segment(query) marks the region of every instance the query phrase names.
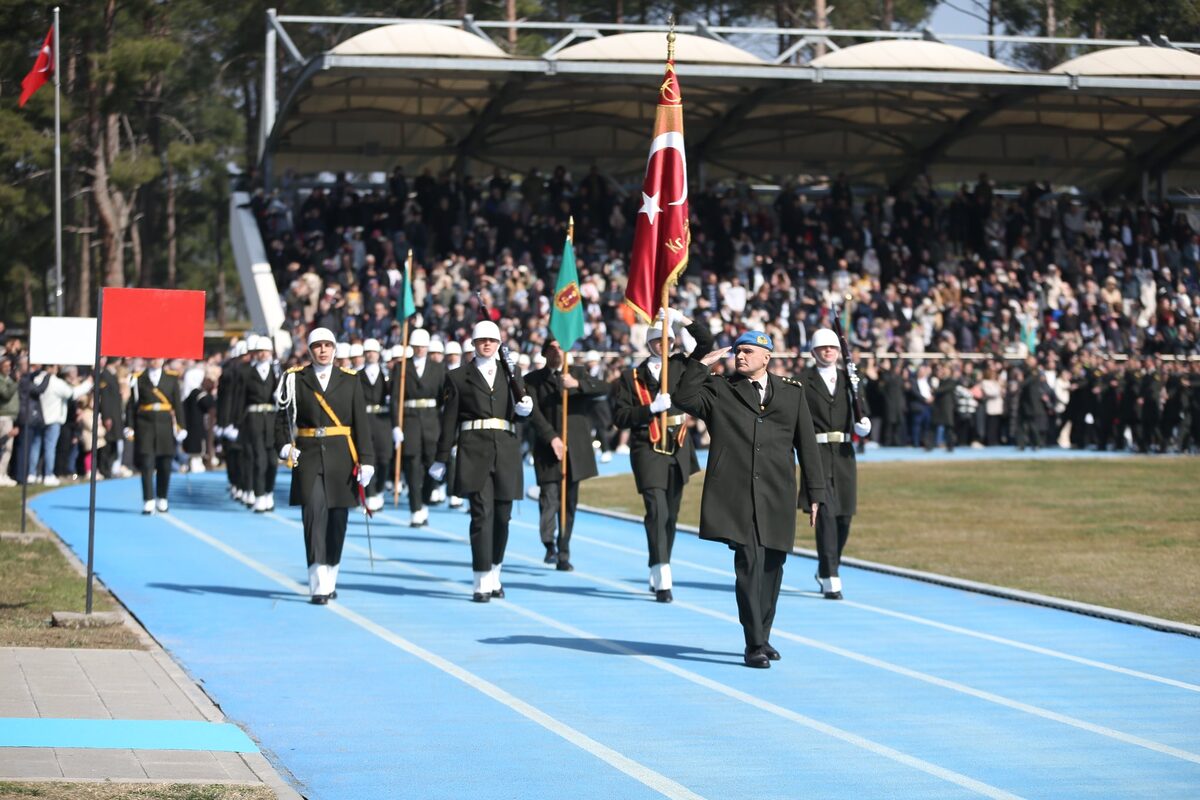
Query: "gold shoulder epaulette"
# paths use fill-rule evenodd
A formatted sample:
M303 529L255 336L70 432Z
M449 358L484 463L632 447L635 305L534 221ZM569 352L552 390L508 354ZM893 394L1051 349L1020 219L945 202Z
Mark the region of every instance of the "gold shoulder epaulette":
M352 375L356 375L357 371L353 369L342 367L340 367L341 371L346 374Z
M140 378L144 373L146 371L142 370L140 371L134 372L132 376L135 380L136 379Z
M306 367L303 365L298 365L287 369L286 373L297 373L303 370Z
M783 382L802 388L803 384L799 381L793 378L786 376L780 376L780 378Z
M181 374L179 371L167 369L163 369L164 373L178 378Z

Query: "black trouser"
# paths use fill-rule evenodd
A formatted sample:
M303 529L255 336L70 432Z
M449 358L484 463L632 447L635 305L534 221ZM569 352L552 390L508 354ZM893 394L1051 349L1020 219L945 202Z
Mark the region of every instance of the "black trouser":
M239 443L226 439L224 441L224 448L227 472L227 478L230 485L236 488L242 488L242 448Z
M822 578L837 577L842 553L849 535L852 517L836 514L829 504L822 504L819 508L815 528L815 539L818 556L818 576Z
M579 482L568 480L567 484L565 524L560 527L559 520L561 505L561 482L557 480L539 484L540 537L543 544L548 548L557 547L559 562L569 561L571 535L577 507Z
M169 455L151 455L137 454L138 466L141 473L143 500L162 499L167 499L173 457Z
M106 441L105 445L97 449L97 464L98 474L108 477L111 476L116 461L117 453L117 443L114 441Z
M783 575L783 566L788 552L764 547L755 540L747 545L734 545L735 591L740 621L743 626L746 646L750 648L760 647L769 641Z
M307 565L311 567L316 564L335 566L340 564L347 528L349 508L328 508L323 475L318 475L314 483L312 492L306 503L302 507L302 519L305 538Z
M678 466L672 465L668 470L668 489L646 489L642 493L645 510L644 524L647 538L648 550L648 566L670 563L676 531L676 525L683 488L682 475Z
M1042 446L1042 429L1043 423L1034 418L1018 418L1017 442L1017 446L1022 449L1027 446L1031 446L1036 449Z
M273 433L274 413L248 412L243 422L243 426L239 432L239 437L243 440L241 452L245 455L249 472L248 489L257 496L265 496L273 487L273 475L277 461L274 449Z
M489 571L493 565L502 564L508 539L512 500L496 500L495 474L486 478L480 490L469 495L470 525L470 537L473 571L478 572ZM410 486L410 495L414 489Z

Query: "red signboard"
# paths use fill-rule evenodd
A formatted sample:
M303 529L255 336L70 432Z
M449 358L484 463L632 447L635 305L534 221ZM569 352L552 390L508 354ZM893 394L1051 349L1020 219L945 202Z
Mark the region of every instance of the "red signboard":
M205 313L205 291L122 288L104 288L102 300L101 337L101 353L106 356L121 357L202 359Z

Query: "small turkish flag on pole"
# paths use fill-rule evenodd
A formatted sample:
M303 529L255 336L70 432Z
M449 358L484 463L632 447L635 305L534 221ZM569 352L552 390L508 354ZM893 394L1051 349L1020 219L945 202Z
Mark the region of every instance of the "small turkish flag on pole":
M45 84L53 73L54 60L53 55L53 46L54 30L53 25L48 32L32 69L25 77L22 82L22 91L19 101L19 107L23 107L32 95Z
M665 305L666 292L686 267L690 242L687 171L683 129L683 109L680 88L674 65L674 30L668 36L668 57L664 82L660 85L654 131L641 192L642 203L636 218L634 239L625 300L647 322Z

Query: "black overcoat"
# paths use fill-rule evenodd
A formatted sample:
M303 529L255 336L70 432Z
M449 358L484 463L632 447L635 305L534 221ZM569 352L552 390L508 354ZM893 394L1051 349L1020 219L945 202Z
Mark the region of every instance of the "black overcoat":
M416 400L435 400L438 405L430 408L404 408L404 433L403 456L420 460L424 463L433 463L432 454L436 451L441 429L441 406L445 390L446 377L448 372L444 363L427 358L422 373L419 377L412 358L408 362L405 371L405 402ZM392 409L393 426L398 424L400 401L400 366L396 364L391 375Z
M135 374L133 392L127 408L127 426L133 428L135 437L135 452L138 457L173 456L176 451L175 425L182 426L185 422L180 394L179 373L163 368L155 393L155 385L150 380L148 370ZM143 406L162 402L160 394L165 397L172 410L143 410Z
M847 388L848 377L844 369L837 369L837 381L832 395L815 366L808 366L800 376L816 433L842 432L848 434L852 432L854 421ZM840 443L818 444L822 466L827 482L826 500L835 515L850 516L856 513L856 463L855 446L851 440Z
M805 390L799 381L769 374L770 389L765 407L760 406L758 394L747 377L711 375L707 366L689 358L680 384L672 395L673 403L707 422L711 443L702 499L700 537L739 546L757 542L770 549L790 552L794 547L797 505L808 508L812 502L824 503L826 483ZM798 491L796 468L798 454L804 491Z
M437 447L437 462L448 463L452 448L458 446L452 494L462 497L479 492L488 476L494 474L495 500L508 501L520 499L524 493L524 486L520 442L515 433L502 430L460 430L463 422L482 419L499 419L515 423L517 419L505 373L499 365L493 388L489 386L473 360L470 364L448 372L444 381L441 432Z
M555 482L561 480L561 463L554 453L551 444L553 438L561 436L562 424L562 388L560 372L544 367L525 376L526 389L535 404L530 419L535 435L533 451L535 475L538 483ZM567 391L568 465L568 479L574 482L594 477L598 474L591 435L590 407L593 399L604 396L608 390L607 384L591 376L584 367L572 366L568 370L580 385Z

